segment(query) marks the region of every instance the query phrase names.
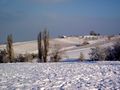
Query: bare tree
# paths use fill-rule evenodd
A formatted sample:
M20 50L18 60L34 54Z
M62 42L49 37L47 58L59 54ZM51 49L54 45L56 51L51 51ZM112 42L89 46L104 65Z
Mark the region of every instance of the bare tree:
M7 47L6 45L8 56L9 62L13 62L14 61L13 58L14 60L14 55L13 44L13 40L12 35L8 35L7 40Z
M49 33L46 28L43 32L43 45L44 43L43 48L43 58L44 62L47 62L47 57L49 49Z
M49 33L46 28L45 30L44 28L44 31L39 33L38 38L38 55L39 61L37 62L47 62L47 58L49 49Z
M39 58L38 62L42 62L43 58L43 52L42 39L42 32L40 32L38 36L38 58Z

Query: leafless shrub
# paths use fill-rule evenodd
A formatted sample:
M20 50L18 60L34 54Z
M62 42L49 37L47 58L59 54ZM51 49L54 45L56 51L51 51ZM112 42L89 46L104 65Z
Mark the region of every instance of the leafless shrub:
M32 62L33 58L32 54L25 53L27 54L24 55L27 62Z
M33 53L30 55L34 58L32 59L37 58L38 58L38 54Z
M24 54L20 54L16 59L16 62L32 62L33 58L33 54L29 54L28 53Z
M5 49L4 50L0 50L0 63L5 63L9 62L8 58L7 57L7 53Z
M21 54L16 58L16 62L27 62L23 54Z
M87 45L90 43L86 40L84 40L82 44L82 46Z
M61 47L59 44L55 44L53 48L52 47L52 52L50 58L51 62L59 62L59 61L62 57L62 55L63 51L60 51Z
M79 60L82 61L84 60L84 56L82 52L80 52Z

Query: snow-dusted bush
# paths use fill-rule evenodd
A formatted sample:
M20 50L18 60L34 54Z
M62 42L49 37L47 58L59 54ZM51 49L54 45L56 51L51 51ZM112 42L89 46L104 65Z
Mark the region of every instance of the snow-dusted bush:
M84 56L82 52L80 52L79 60L82 61L84 60Z
M52 50L52 52L50 58L51 62L59 62L59 61L62 57L63 51L60 51L61 47L59 44L55 44Z
M116 42L118 43L115 43L113 47L114 49L114 54L115 58L113 59L118 60L120 60L120 42Z
M120 42L116 42L113 46L114 47L111 47L107 48L107 58L106 56L107 60L115 60L113 61L118 60L120 61Z
M0 63L7 63L8 61L7 54L6 50L0 50Z
M20 54L16 59L16 62L26 62L26 60L24 56L25 55Z
M108 47L106 50L106 60L114 60L114 53L113 55L114 50L113 47Z
M105 60L106 58L106 49L104 48L102 48L98 46L94 47L96 48L91 48L91 52L89 53L90 57L91 60L100 61L101 60Z
M32 59L38 58L38 54L33 53L30 55L34 58Z
M28 62L32 62L33 58L32 54L30 54L26 53L25 56L26 61Z
M25 54L21 54L17 57L15 61L18 62L32 62L33 58L33 54L29 54L27 53Z
M119 41L115 43L112 47L104 48L98 47L98 46L94 48L91 48L90 57L91 60L98 60L96 61L100 60L103 60L110 61L108 60L112 61L110 60L115 61L119 60L120 62L120 42Z
M81 45L83 45L81 46L87 45L90 43L86 40L85 39Z
M60 57L59 52L56 52L55 54L54 52L50 58L51 62L59 62L60 58L61 60L61 55Z

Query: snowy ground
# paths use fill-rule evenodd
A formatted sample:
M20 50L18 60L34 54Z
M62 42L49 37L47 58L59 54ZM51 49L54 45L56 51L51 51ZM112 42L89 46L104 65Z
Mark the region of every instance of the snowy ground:
M80 62L82 63L76 62L63 62L59 63L23 63L9 64L11 63L4 64L0 64L0 90L120 90L120 62Z

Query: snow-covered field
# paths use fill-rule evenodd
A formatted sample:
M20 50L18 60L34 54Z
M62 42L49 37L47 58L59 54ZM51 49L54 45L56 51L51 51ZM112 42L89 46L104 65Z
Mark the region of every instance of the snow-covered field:
M120 62L62 62L60 63L19 63L9 64L11 63L4 64L0 64L0 90L120 90Z

